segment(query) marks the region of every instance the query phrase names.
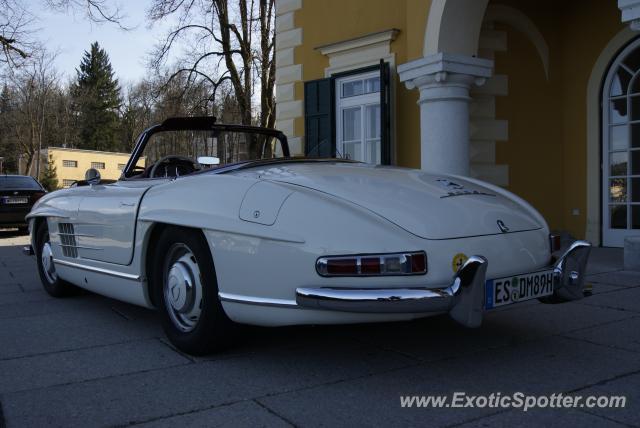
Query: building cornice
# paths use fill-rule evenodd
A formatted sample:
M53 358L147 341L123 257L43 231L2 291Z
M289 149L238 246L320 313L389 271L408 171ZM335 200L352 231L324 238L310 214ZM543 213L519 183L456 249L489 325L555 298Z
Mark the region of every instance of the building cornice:
M328 44L316 47L315 50L318 50L321 54L329 56L338 53L351 50L364 48L373 45L385 43L390 43L395 40L400 31L400 30L394 28L387 30L373 33L342 41Z

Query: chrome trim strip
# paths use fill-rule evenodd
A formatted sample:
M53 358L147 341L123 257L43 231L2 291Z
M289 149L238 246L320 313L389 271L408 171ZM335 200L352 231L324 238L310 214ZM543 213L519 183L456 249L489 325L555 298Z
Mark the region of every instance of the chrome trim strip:
M81 249L94 250L99 251L104 250L103 248L93 247L89 247L77 245L65 244L57 244L60 245L62 247L66 247L70 248Z
M95 235L84 234L80 233L72 233L56 232L52 232L51 235L66 236L85 237L95 237Z
M281 299L264 298L252 296L247 296L229 293L219 292L218 294L220 299L223 301L246 304L264 306L281 307L285 307L294 309L298 309L299 307L296 301L291 300Z
M119 272L107 269L90 266L87 266L63 260L58 259L54 259L54 263L64 266L70 267L74 268L107 275L124 279L138 281L141 279L140 275L129 274L127 273Z

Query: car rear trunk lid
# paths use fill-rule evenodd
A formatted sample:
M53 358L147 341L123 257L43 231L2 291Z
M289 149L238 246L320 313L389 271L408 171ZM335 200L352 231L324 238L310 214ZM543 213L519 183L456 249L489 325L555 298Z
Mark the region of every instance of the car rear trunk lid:
M302 186L344 199L367 209L385 218L411 233L426 239L447 239L508 233L539 229L544 226L518 203L477 184L462 179L433 174L418 170L389 167L379 167L356 163L308 163L302 162L270 166L254 169L253 173L262 179Z

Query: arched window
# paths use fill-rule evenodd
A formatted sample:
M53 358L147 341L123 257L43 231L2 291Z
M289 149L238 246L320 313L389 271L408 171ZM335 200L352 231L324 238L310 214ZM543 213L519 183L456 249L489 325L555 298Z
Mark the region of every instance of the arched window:
M602 106L603 118L603 157L603 245L622 247L626 236L635 235L640 236L640 39L636 39L618 54L611 66L603 86Z

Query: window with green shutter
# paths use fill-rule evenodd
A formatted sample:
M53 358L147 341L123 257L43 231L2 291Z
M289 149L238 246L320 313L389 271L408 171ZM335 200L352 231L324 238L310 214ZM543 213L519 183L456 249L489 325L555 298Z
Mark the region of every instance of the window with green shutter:
M390 87L389 64L381 61L379 65L337 74L327 78L305 82L305 154L309 157L334 157L351 159L374 164L391 164L391 135L390 106L391 100Z
M304 87L305 107L305 155L309 157L316 157L323 158L335 156L335 145L333 140L332 99L332 78L326 78L317 80L306 82Z

